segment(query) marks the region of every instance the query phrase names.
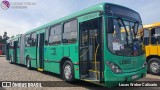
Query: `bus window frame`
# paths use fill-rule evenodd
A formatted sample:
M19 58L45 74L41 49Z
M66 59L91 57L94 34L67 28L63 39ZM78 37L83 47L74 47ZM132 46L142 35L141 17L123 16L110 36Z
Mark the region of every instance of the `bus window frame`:
M153 28L149 28L150 37L149 35L150 39L150 45L160 45L160 44L159 42L158 44L156 39L156 43L152 44L152 37L158 37L156 36L152 36L152 32L154 28L155 31L154 31L156 35L156 30L157 28L160 29L160 27L151 27Z
M60 24L56 24L46 28L45 33L46 36L46 30L49 30L48 31L48 44L45 46L54 46L61 45L62 41L62 26L63 28L62 24L58 23ZM60 25L61 27L61 33L59 34L54 34L56 35L60 35L61 39L60 40L60 44L54 44L50 45L49 42L49 38L51 34L50 31L51 33L52 28L57 26ZM47 28L48 28L49 29L47 29ZM46 37L45 38L46 40Z
M76 44L78 41L78 36L79 32L78 28L79 30L78 22L78 18L76 18L78 17L74 18L64 21L62 27L62 40L61 40L63 45L74 44ZM76 20L77 26L77 30L75 31L70 31L73 32L77 32L76 41L77 42L71 43L64 43L63 40L64 29L64 25L69 22L73 21ZM67 33L71 33L69 32L64 32Z

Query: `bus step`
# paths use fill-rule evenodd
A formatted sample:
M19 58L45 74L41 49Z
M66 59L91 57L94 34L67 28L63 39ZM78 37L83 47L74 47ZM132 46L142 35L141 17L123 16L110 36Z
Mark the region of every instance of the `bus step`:
M98 64L101 62L94 62L94 61L91 63L97 63L95 64L99 63Z
M95 78L93 78L87 77L89 78L81 79L85 81L91 81L89 82L94 81L100 81Z
M38 71L43 71L43 69L42 68L38 68Z
M90 78L94 78L94 80L99 80L100 72L98 71L93 70L89 70L89 76Z

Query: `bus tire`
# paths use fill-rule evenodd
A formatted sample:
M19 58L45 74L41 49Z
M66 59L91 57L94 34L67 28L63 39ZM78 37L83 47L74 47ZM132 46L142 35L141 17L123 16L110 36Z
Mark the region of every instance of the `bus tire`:
M74 80L74 68L72 63L70 63L72 62L68 60L64 62L63 67L62 75L64 80L67 82L72 83Z
M13 64L11 55L10 57L9 62L11 64Z
M151 58L148 62L148 72L151 74L156 75L160 75L160 59L158 58Z
M26 62L27 69L30 70L31 68L31 66L30 57L27 57Z

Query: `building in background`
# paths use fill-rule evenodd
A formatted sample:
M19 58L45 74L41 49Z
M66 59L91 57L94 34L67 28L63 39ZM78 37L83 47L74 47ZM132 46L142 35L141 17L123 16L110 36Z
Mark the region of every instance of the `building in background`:
M0 44L0 55L5 55L5 44Z

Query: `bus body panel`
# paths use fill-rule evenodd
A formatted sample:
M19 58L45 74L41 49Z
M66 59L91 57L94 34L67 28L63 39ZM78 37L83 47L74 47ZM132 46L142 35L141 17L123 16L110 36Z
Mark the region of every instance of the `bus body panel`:
M148 57L150 54L150 46L145 46L146 53L146 57Z
M20 64L26 65L25 64L25 60L26 60L24 56L24 46L25 48L24 42L25 38L24 40L24 35L21 35L20 40L20 48L19 46L20 50Z
M123 71L123 73L127 73L137 71L141 69L143 69L143 67L142 67L144 63L146 60L146 59L145 55L141 55L141 56L134 58L136 57L128 57L126 58L118 56L120 57L117 56L116 58L114 55L110 55L107 59L106 61L111 61L118 65L119 65L119 66ZM109 66L108 68L105 69L109 70ZM113 58L108 58L111 57Z
M20 48L18 46L17 51L17 63L20 64Z
M157 46L158 50L158 56L160 56L160 46Z
M156 46L150 46L149 49L150 54L153 55L158 55L158 47Z
M25 57L26 59L28 55L31 61L31 67L35 67L36 68L37 67L36 62L37 64L36 59L36 47L25 47Z
M47 71L49 71L60 74L60 65L59 67L60 63L60 59L61 60L63 55L62 50L62 46L60 45L56 45L58 46L45 46L44 49L44 69Z
M150 56L151 55L156 55L160 56L160 46L158 45L146 45L145 47L146 53L146 57Z
M125 82L130 81L134 81L142 78L146 76L147 72L145 71L148 69L144 68L146 69L141 69L137 71L133 72L120 74L116 74L109 70L110 71L104 71L105 74L106 72L105 77L106 77L105 80L105 86L106 86L110 87L119 85L119 83L123 83L122 84ZM134 80L134 76L138 76L135 78Z

